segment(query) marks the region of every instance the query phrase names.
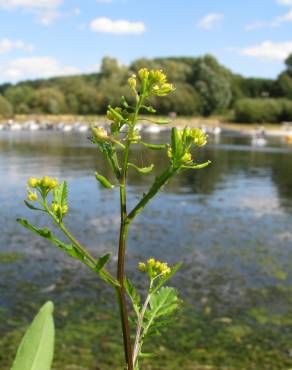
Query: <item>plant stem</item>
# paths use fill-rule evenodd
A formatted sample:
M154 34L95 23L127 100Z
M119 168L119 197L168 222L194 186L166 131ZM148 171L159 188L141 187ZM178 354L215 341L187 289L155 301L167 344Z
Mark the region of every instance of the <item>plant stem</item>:
M133 360L134 366L135 366L138 359L139 349L141 348L140 341L141 334L144 317L144 316L152 294L150 292L147 297L145 301L140 314L138 318L136 334L134 347L133 354ZM151 290L152 284L152 280L150 283L149 291Z
M120 228L119 245L118 258L117 279L120 285L117 289L118 295L123 336L125 357L127 365L127 370L134 370L133 358L132 353L131 336L129 322L129 317L126 299L126 292L124 284L125 276L125 258L127 243L129 223L127 213L126 185L129 153L129 148L131 144L131 138L134 130L140 108L144 99L143 94L138 99L132 121L128 133L128 139L124 151L124 155L120 179L120 211L121 217Z

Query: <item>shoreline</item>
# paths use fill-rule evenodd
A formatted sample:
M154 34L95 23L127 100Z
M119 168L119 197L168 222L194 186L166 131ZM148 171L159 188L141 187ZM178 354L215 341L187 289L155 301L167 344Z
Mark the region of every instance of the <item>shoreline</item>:
M261 124L255 123L249 124L229 122L222 116L213 116L209 117L185 117L169 118L169 125L162 125L162 127L174 127L172 126L181 127L185 126L194 127L205 127L208 131L212 131L214 128L219 126L223 130L232 131L243 134L255 135L260 128L264 128L266 136L281 136L292 135L292 131L285 130L283 126L284 123L274 124L269 123ZM38 114L34 115L16 115L11 119L1 120L0 124L6 123L10 121L17 123L21 125L28 121L45 122L53 126L62 123L69 126L78 123L81 125L99 124L104 125L109 123L105 115L92 116L68 115L49 115ZM151 116L152 119L165 118L165 116ZM143 125L147 126L151 124L145 120L146 121L142 121Z

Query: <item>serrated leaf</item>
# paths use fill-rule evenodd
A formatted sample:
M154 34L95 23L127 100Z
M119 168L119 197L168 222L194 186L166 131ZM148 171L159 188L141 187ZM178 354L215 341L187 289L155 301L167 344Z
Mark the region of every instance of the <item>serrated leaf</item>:
M128 165L129 166L135 169L140 173L143 174L147 174L151 172L153 170L154 166L152 163L150 166L141 168L132 163L129 162Z
M40 309L38 314L35 317L32 323L26 332L17 351L16 357L12 366L11 370L50 370L52 364L54 348L54 333L53 310L53 303L49 301Z
M167 316L173 313L173 311L177 308L178 304L178 298L176 289L169 287L164 287L152 295L149 304L150 304L150 308L148 314L156 318L163 316Z
M28 202L29 201L24 200L25 205L29 208L33 210L44 211L43 209L35 207L35 206Z
M167 144L151 144L143 142L141 142L142 145L149 149L154 150L162 150L167 148Z
M59 248L65 251L72 257L79 260L83 261L85 257L74 245L65 243L56 238L52 232L47 228L42 228L42 229L32 226L27 220L23 219L17 219L17 222L26 228L38 235L50 241L54 244Z
M103 270L103 268L108 261L111 255L111 253L107 253L103 255L97 260L97 262L95 268L96 272L98 272L99 273L102 268Z

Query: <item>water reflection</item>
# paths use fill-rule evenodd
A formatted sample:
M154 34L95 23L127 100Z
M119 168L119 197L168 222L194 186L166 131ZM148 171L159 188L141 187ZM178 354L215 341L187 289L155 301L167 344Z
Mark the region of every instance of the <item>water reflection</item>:
M277 139L270 139L266 147L251 147L249 137L226 135L211 141L205 149L196 154L199 162L210 158L212 164L209 168L196 172L186 171L167 185L159 196L134 223L130 235L128 252L131 260L127 267L130 274L136 274L135 265L139 260L152 256L174 262L183 258L185 263L184 268L174 282L180 289L184 298L198 310L210 307L212 319L223 316L242 318L252 326L249 312L256 307L266 307L267 303L271 312L281 314L283 323L291 317L291 300L292 234L291 230L292 212L292 148ZM46 174L68 180L71 211L67 219L68 227L97 255L107 250L113 251L113 262L116 257L117 230L119 225L118 190L109 191L100 189L92 174L97 168L113 181L109 167L85 137L79 134L48 132L0 132L0 139L0 252L17 252L23 257L12 263L0 263L0 303L7 317L30 317L29 306L49 298L64 304L69 297L76 299L93 297L98 307L102 306L101 300L95 296L96 282L78 263L70 260L59 251L18 227L15 222L16 217L26 217L36 224L43 225L47 222L39 215L25 209L21 204L25 194L26 179L31 175L39 176ZM169 160L165 154L136 147L131 154L133 162L144 167L152 163L156 166L153 174L145 177L132 170L129 173L129 200L133 206L151 183L154 176L160 173ZM163 142L168 133L145 138L154 142ZM280 325L271 338L271 342L276 341L281 330ZM12 329L2 322L1 327L5 333ZM94 284L94 289L85 291L84 286ZM288 333L281 332L289 347Z

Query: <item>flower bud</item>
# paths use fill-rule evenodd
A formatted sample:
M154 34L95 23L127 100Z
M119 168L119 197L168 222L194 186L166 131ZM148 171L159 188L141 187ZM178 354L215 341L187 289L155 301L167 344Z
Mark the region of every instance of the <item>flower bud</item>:
M146 267L145 263L141 262L139 262L138 267L140 271L146 271L147 268Z
M188 162L190 162L192 159L191 153L188 152L186 153L182 156L181 161L185 163Z
M94 137L97 141L102 141L106 139L108 135L106 130L104 128L100 127L91 127L91 130Z
M149 73L148 69L146 68L142 68L144 69L140 69L138 73L139 76L141 80L145 80L148 79Z
M136 75L132 75L128 80L128 83L131 89L135 90L136 88L137 81L136 80Z
M38 196L36 192L33 192L29 191L27 199L31 201L36 201L38 198Z
M28 185L34 188L38 186L39 184L39 180L36 178L31 177L30 179L29 177L28 184Z

